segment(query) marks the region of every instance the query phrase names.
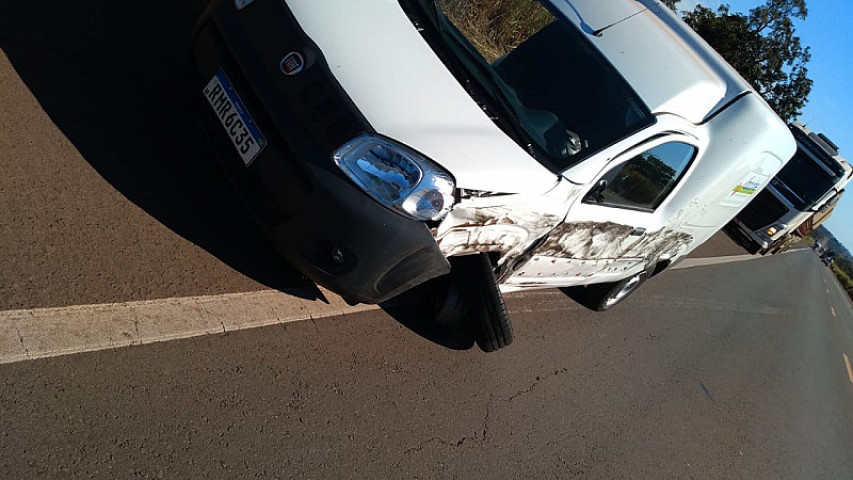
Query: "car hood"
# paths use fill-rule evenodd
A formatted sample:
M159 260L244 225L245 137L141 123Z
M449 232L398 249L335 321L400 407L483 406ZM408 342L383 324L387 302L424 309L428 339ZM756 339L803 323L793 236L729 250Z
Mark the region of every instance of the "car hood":
M563 13L566 18L577 24L582 32L592 35L599 31L606 29L644 11L647 7L635 1L627 0L616 1L588 0L551 0L547 2L554 8Z
M444 167L455 177L458 188L511 193L542 193L553 187L559 177L540 164L496 126L477 105L437 57L412 24L396 0L345 1L333 0L287 0L288 5L305 31L320 48L336 78L367 120L377 132L410 146Z

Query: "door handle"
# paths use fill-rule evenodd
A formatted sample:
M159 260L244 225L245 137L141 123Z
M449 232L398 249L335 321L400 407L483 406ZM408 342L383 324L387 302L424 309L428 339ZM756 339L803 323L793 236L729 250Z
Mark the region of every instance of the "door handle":
M646 229L642 227L635 227L633 231L629 234L632 236L642 236L646 231Z

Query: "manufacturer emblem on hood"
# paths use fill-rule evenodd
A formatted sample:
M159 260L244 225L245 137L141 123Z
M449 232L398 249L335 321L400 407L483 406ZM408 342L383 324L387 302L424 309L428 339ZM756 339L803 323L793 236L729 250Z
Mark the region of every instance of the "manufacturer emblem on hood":
M304 58L299 52L290 52L284 57L280 63L280 70L286 75L290 76L295 75L301 72L304 66Z

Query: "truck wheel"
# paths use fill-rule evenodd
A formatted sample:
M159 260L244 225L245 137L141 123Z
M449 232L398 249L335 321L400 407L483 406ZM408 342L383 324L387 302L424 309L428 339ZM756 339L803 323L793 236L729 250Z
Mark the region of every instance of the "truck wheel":
M649 276L647 271L643 271L632 276L617 282L589 285L585 287L575 287L563 288L560 290L571 298L587 308L597 311L606 311L620 303L634 292Z
M497 284L492 264L487 254L482 253L477 255L457 257L453 266L457 271L465 285L467 297L466 302L469 307L468 315L477 345L485 352L492 352L511 344L514 338L513 331L506 309L504 301Z

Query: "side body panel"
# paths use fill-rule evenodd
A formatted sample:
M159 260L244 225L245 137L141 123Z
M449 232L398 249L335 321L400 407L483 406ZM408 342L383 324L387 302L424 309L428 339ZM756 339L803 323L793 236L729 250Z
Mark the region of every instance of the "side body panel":
M707 240L743 208L755 192L759 191L793 154L794 142L783 123L769 110L764 102L752 95L747 95L721 113L711 121L690 131L700 152L677 186L654 212L642 212L587 204L577 201L569 210L565 221L549 233L547 240L532 252L528 261L518 266L507 280L508 288L559 286L601 283L615 281L654 266L659 261L675 262ZM684 140L685 134L674 134L640 146L640 150L672 138ZM613 165L623 161L635 154L634 149L614 158ZM609 166L585 187L585 194L610 167ZM638 227L646 230L640 235L636 235Z

